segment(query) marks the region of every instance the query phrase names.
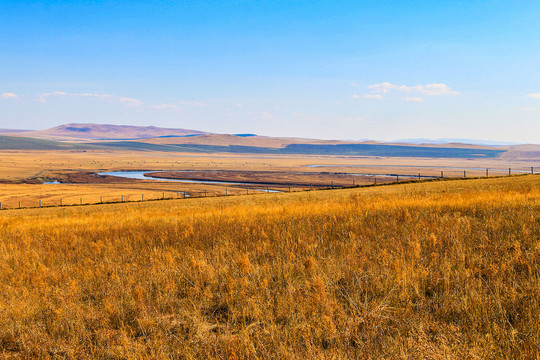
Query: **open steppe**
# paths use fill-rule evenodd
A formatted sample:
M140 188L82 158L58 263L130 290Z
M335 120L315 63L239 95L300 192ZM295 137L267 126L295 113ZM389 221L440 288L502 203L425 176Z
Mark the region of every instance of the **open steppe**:
M540 221L540 176L526 175L501 178L427 182L352 189L98 205L39 209L5 210L0 213L0 353L3 358L273 358L460 359L532 359L540 357Z
M235 194L245 193L247 188L270 188L275 190L288 191L291 184L291 191L304 190L314 187L365 185L379 183L396 181L396 175L401 176L400 180L406 180L408 176L417 178L419 173L423 179L443 176L447 178L464 176L471 177L485 176L488 167L490 176L508 175L508 168L512 168L512 174L529 173L531 166L540 171L539 159L502 156L494 158L450 159L365 156L240 154L222 153L202 154L143 151L95 150L73 150L11 150L0 151L0 182L3 182L0 201L4 207L18 207L20 201L22 207L38 206L40 198L43 206L63 204L88 203L120 201L123 194L125 200L149 199L182 197L184 192L191 196ZM198 171L188 176L183 172L183 178L193 178L257 183L252 185L241 186L214 184L175 183L147 180L129 180L111 177L101 178L92 174L103 172L131 170L150 172L165 171L175 172ZM48 181L59 181L63 184L40 184ZM179 177L178 172L171 177Z

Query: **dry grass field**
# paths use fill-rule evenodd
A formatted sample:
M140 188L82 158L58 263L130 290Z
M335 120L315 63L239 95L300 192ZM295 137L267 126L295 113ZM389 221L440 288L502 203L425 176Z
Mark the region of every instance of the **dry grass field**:
M110 184L11 184L1 185L2 193L0 197L2 208L6 209L18 208L20 203L21 208L44 206L42 207L68 205L91 204L113 202L151 200L166 198L183 198L185 190L187 195L204 196L205 189L208 196L214 196L225 192L225 188L214 186L189 186L189 193L186 186L177 183L133 182L132 183ZM229 188L228 194L244 194L245 190Z
M148 173L151 176L167 179L182 179L211 180L234 182L241 182L253 184L268 184L286 186L290 184L300 187L309 188L313 186L330 188L334 186L339 187L349 187L357 185L364 185L373 184L375 180L373 176L356 176L341 174L333 174L313 172L285 172L263 171L201 171ZM396 180L395 178L379 177L379 183L386 182L392 182Z
M183 359L197 358L234 359L278 358L305 359L539 359L540 353L540 176L521 176L495 179L404 184L356 189L179 200L39 209L3 210L0 215L0 358Z
M64 205L86 203L113 202L120 201L123 195L125 201L138 201L144 196L145 200L162 198L164 194L166 198L182 197L183 191L192 196L235 194L245 193L248 186L237 186L214 184L174 184L161 182L122 181L113 179L109 182L85 181L81 174L111 171L140 170L151 172L159 170L182 171L200 171L199 177L210 180L270 182L276 190L288 191L289 184L292 191L308 189L311 185L320 186L353 186L353 176L338 173L378 174L377 183L395 181L394 177L380 176L388 174L438 176L443 172L445 177L462 177L464 167L468 177L485 176L485 168L491 168L489 176L508 174L507 168L524 171L533 166L540 170L538 159L510 159L506 158L478 159L391 158L346 156L320 156L221 154L207 154L88 150L14 151L0 151L0 202L4 208L25 207L39 206L40 199L43 206L59 205L61 200ZM355 176L354 185L362 185L374 183L373 176ZM40 185L41 181L60 180L67 184ZM253 192L262 186L252 185ZM309 167L314 165L325 165L321 167ZM234 170L236 175L231 175Z
M0 151L0 180L20 180L30 178L41 178L54 177L65 173L81 171L156 170L224 170L247 171L294 171L363 172L378 174L396 173L416 175L420 173L424 175L439 176L441 169L449 178L463 175L462 168L477 168L478 170L467 170L468 176L481 176L485 174L484 168L495 168L501 171L492 171L489 175L505 175L509 167L518 170L528 171L532 165L540 172L540 158L511 159L506 157L485 159L395 158L324 155L256 155L215 153L211 154L116 151L75 150L53 151L36 150L10 151ZM315 165L329 165L328 167L314 168L306 167Z

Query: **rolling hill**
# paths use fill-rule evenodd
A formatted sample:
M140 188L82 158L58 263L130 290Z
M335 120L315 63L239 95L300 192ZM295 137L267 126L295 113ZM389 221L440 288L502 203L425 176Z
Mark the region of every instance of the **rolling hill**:
M195 130L162 128L153 126L138 126L120 125L98 124L76 124L72 123L43 130L27 131L15 132L7 130L0 130L0 134L7 135L16 135L46 140L80 142L114 140L130 140L151 138L155 138L163 136L187 136L208 134L207 132Z
M276 148L283 148L288 145L297 143L318 144L340 144L351 143L344 141L300 138L280 137L275 137L261 136L253 134L247 135L221 134L204 134L206 135L181 137L162 137L150 139L137 140L140 142L163 145L199 145L222 146L250 146Z
M36 150L77 149L103 149L136 151L215 153L294 155L323 155L446 158L492 158L499 157L507 159L523 158L528 160L540 158L539 147L532 145L506 146L493 147L489 146L457 143L445 144L425 144L383 143L372 141L361 142L282 137L270 137L251 134L216 134L195 130L162 128L151 126L138 126L95 124L67 124L44 130L30 130L26 131L0 130L0 149L7 150L31 149Z
M75 148L75 145L46 140L25 137L13 136L0 136L0 150L55 150L70 149Z

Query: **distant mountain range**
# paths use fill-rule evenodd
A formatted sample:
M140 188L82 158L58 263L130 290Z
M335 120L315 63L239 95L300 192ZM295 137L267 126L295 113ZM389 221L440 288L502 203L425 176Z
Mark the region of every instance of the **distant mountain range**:
M254 134L216 134L198 130L161 128L152 126L138 126L95 124L67 124L44 130L20 130L0 129L0 150L109 150L175 152L257 154L275 154L366 156L444 158L492 158L497 157L531 159L540 159L540 145L518 145L496 142L462 139L410 139L393 142L324 140L316 139L258 136Z
M479 145L494 146L506 146L519 145L523 143L512 142L492 141L487 140L469 139L450 138L430 139L421 138L417 139L401 139L393 141L397 143L420 144L438 144L436 145L445 144L450 144L454 143L467 144Z
M180 138L203 135L222 135L199 130L172 128L164 128L152 126L139 126L84 123L70 123L43 130L0 129L0 135L17 136L56 141L82 142L155 139L164 138ZM459 144L493 146L507 146L518 145L520 143L482 140L449 138L431 139L422 138L404 139L388 142L379 142L367 139L352 141L338 141L311 139L271 137L262 137L255 134L233 134L228 136L236 142L239 137L263 139L267 140L274 139L273 143L280 142L289 143L293 142L312 143L370 143L375 144L379 143L396 144L429 144L433 145L454 144ZM253 143L254 139L249 139L249 144ZM201 141L192 139L191 143ZM206 137L207 140L213 137ZM181 138L179 142L184 142Z
M149 126L112 125L102 124L78 124L72 123L51 128L44 130L12 130L0 129L0 135L21 136L45 140L60 141L83 142L101 140L132 140L152 138L167 136L186 136L210 134L210 133L196 130L164 128Z

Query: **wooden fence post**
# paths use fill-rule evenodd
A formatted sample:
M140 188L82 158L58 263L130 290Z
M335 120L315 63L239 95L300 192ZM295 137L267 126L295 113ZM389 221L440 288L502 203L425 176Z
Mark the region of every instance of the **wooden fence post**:
M421 175L419 172L418 176L418 180L421 180Z
M225 196L229 195L228 194L228 190L229 189L225 188Z
M534 174L534 167L531 167L531 174Z
M489 177L489 170L490 169L486 168L486 177Z
M64 199L60 198L60 206L63 206L63 200Z
M103 204L103 200L101 195L100 198L100 203Z
M207 191L205 188L204 192L204 196L207 197Z
M444 174L442 170L441 173L441 178L444 178Z
M80 205L82 205L82 196L80 199Z
M463 173L463 177L466 178L466 172L464 169Z
M508 173L509 176L511 176L511 168L507 169L509 170Z
M18 207L20 210L21 206L21 201L19 201L18 203Z
M399 175L396 175L396 182L399 182Z
M144 194L141 194L141 201L144 201Z
M41 199L39 199L39 207L43 206L42 205Z
M163 191L162 195L162 199L165 199L165 196Z
M121 198L121 202L124 202L124 196L122 193Z

